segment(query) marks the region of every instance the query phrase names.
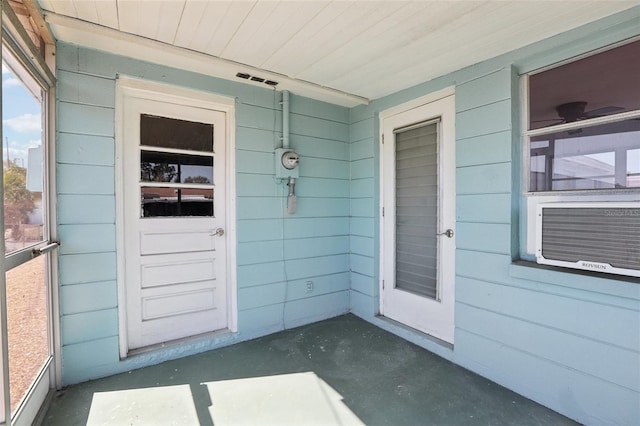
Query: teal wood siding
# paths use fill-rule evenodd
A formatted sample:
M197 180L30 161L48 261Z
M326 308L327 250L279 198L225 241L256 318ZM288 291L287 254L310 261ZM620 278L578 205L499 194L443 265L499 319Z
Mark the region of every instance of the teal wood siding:
M537 267L516 260L524 243L521 232L526 218L519 216L521 160L519 75L638 35L639 7L373 101L368 105L348 109L291 95L291 144L301 154L300 177L297 182L298 212L291 216L283 215L286 186L273 181L273 150L280 135L281 109L273 91L59 43L58 52L56 168L59 233L62 241L59 258L60 304L64 382L70 384L207 350L350 311L421 346L581 422L589 424L640 424L640 285L634 282ZM236 97L236 145L238 333L202 339L119 361L118 348L118 308L116 274L114 136L115 79L118 73ZM456 117L456 268L455 342L452 348L378 317L380 300L379 289L379 112L447 87L455 87ZM313 281L313 291L307 294L307 281Z
M525 262L516 262L521 238L519 221L521 142L519 124L520 100L519 74L640 34L637 23L640 18L640 7L632 10L422 84L351 110L351 195L358 217L352 217L351 232L352 269L351 308L353 313L566 415L586 424L640 424L640 283L539 268ZM456 119L456 271L455 339L453 349L442 346L432 340L377 317L379 310L378 252L379 170L378 112L450 86L455 87ZM365 257L371 262L359 262Z
M349 111L345 108L291 95L291 144L301 155L300 178L297 182L298 212L290 216L284 214L284 196L288 188L274 180L274 149L281 135L280 92L159 66L62 43L57 46L57 205L59 235L62 242L59 259L62 352L64 383L68 384L116 373L213 348L348 312L349 308L350 264ZM120 361L118 347L118 308L116 265L114 112L116 75L121 74L236 97L236 149L238 333L205 339ZM313 291L308 293L306 281L313 281Z

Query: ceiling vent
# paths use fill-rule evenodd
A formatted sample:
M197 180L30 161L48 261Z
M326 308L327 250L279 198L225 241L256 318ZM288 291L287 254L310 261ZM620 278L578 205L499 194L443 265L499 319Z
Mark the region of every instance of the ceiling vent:
M261 77L255 76L253 76L247 73L239 72L236 75L236 77L243 79L265 84L269 86L274 87L280 84L276 81L266 79Z

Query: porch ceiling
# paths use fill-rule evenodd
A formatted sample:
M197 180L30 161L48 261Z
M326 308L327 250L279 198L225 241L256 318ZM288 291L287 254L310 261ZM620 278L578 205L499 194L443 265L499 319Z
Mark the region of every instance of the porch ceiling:
M58 39L97 48L111 45L113 50L129 54L128 49L142 48L175 51L177 47L191 55L197 53L200 60L212 59L215 66L201 67L209 74L233 79L238 71L281 81L279 89L297 87L300 94L349 106L375 99L515 49L637 5L637 1L324 1L289 1L119 0L37 0L43 9L54 34ZM113 39L110 44L96 39L100 37ZM115 39L128 45L123 51ZM123 32L136 37L122 37ZM191 61L181 61L186 68Z

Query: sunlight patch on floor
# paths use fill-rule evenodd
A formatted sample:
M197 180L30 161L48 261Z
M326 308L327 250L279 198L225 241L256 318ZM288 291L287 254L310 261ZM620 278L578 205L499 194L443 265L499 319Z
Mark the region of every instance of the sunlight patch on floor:
M189 384L188 385L167 386L94 393L87 422L87 426L104 425L198 425L199 421Z
M209 410L215 426L258 424L263 425L361 425L365 424L344 404L342 396L314 373L307 372L261 377L256 377L204 383L208 389L212 405Z

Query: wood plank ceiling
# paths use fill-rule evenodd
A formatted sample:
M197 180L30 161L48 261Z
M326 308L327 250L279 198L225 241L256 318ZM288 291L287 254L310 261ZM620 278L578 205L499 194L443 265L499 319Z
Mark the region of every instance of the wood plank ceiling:
M366 98L375 99L551 36L637 5L637 1L348 1L223 1L185 0L37 0L46 14L68 17L241 64ZM47 19L55 35L64 41L66 33L61 20Z

